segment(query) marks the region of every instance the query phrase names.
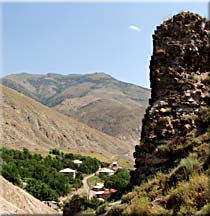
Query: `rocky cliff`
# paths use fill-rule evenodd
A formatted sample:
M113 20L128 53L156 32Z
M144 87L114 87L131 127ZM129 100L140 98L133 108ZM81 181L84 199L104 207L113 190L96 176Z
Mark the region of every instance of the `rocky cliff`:
M158 171L164 171L175 166L179 162L181 158L187 157L202 142L188 142L189 137L194 138L201 136L206 130L200 121L200 116L209 109L210 89L209 83L210 59L210 21L190 12L183 12L162 23L164 24L157 27L153 36L153 54L150 64L151 98L149 102L149 106L144 117L140 144L135 147L134 158L135 156L135 171L131 173L131 185L138 185L144 180ZM205 152L202 157L206 157Z

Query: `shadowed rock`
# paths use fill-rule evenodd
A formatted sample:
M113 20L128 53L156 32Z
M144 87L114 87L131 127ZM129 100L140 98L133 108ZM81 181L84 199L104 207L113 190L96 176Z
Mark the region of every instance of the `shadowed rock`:
M162 25L158 26L153 37L153 55L151 59L150 66L151 98L149 102L150 104L146 112L143 122L140 145L136 146L134 154L136 171L131 172L131 185L138 185L149 176L160 170L166 170L174 165L179 159L188 155L193 146L185 143L185 136L190 133L197 135L202 134L202 128L199 127L199 114L201 106L207 106L209 103L209 85L204 82L210 70L210 22L198 15L188 12L182 12L168 20L164 21Z

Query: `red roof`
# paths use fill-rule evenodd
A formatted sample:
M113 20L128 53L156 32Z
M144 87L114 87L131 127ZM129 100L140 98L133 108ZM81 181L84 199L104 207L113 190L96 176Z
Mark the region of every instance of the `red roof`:
M117 190L115 189L108 189L104 191L103 195L109 195L109 194L117 192Z
M110 189L110 192L113 193L117 192L117 190L115 189Z

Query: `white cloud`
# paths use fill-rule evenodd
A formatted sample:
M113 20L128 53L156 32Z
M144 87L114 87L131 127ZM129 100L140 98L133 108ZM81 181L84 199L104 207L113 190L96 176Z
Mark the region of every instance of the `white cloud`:
M135 25L130 25L129 28L133 30L138 31L138 32L141 31L140 27L139 27Z

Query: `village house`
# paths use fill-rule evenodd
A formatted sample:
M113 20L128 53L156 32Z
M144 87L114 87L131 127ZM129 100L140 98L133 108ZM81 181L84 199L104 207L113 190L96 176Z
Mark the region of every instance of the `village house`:
M113 161L110 165L110 168L114 169L118 169L118 162L117 161Z
M103 168L99 169L96 173L96 175L104 174L105 175L109 175L109 176L114 174L116 172L114 170L107 168Z
M78 165L78 166L82 164L82 161L80 160L75 159L77 160L73 160L73 163Z
M95 186L94 185L92 189L95 191L98 191L103 190L104 186L104 183L97 183Z
M96 198L101 199L103 199L104 195L103 196L104 191L97 191L95 194Z
M102 191L97 191L95 194L96 198L105 200L105 198L109 195L113 193L116 193L118 191L115 189L106 189Z
M73 174L73 177L75 180L76 176L76 170L70 169L71 168L66 168L64 169L59 171L60 173L69 174Z

